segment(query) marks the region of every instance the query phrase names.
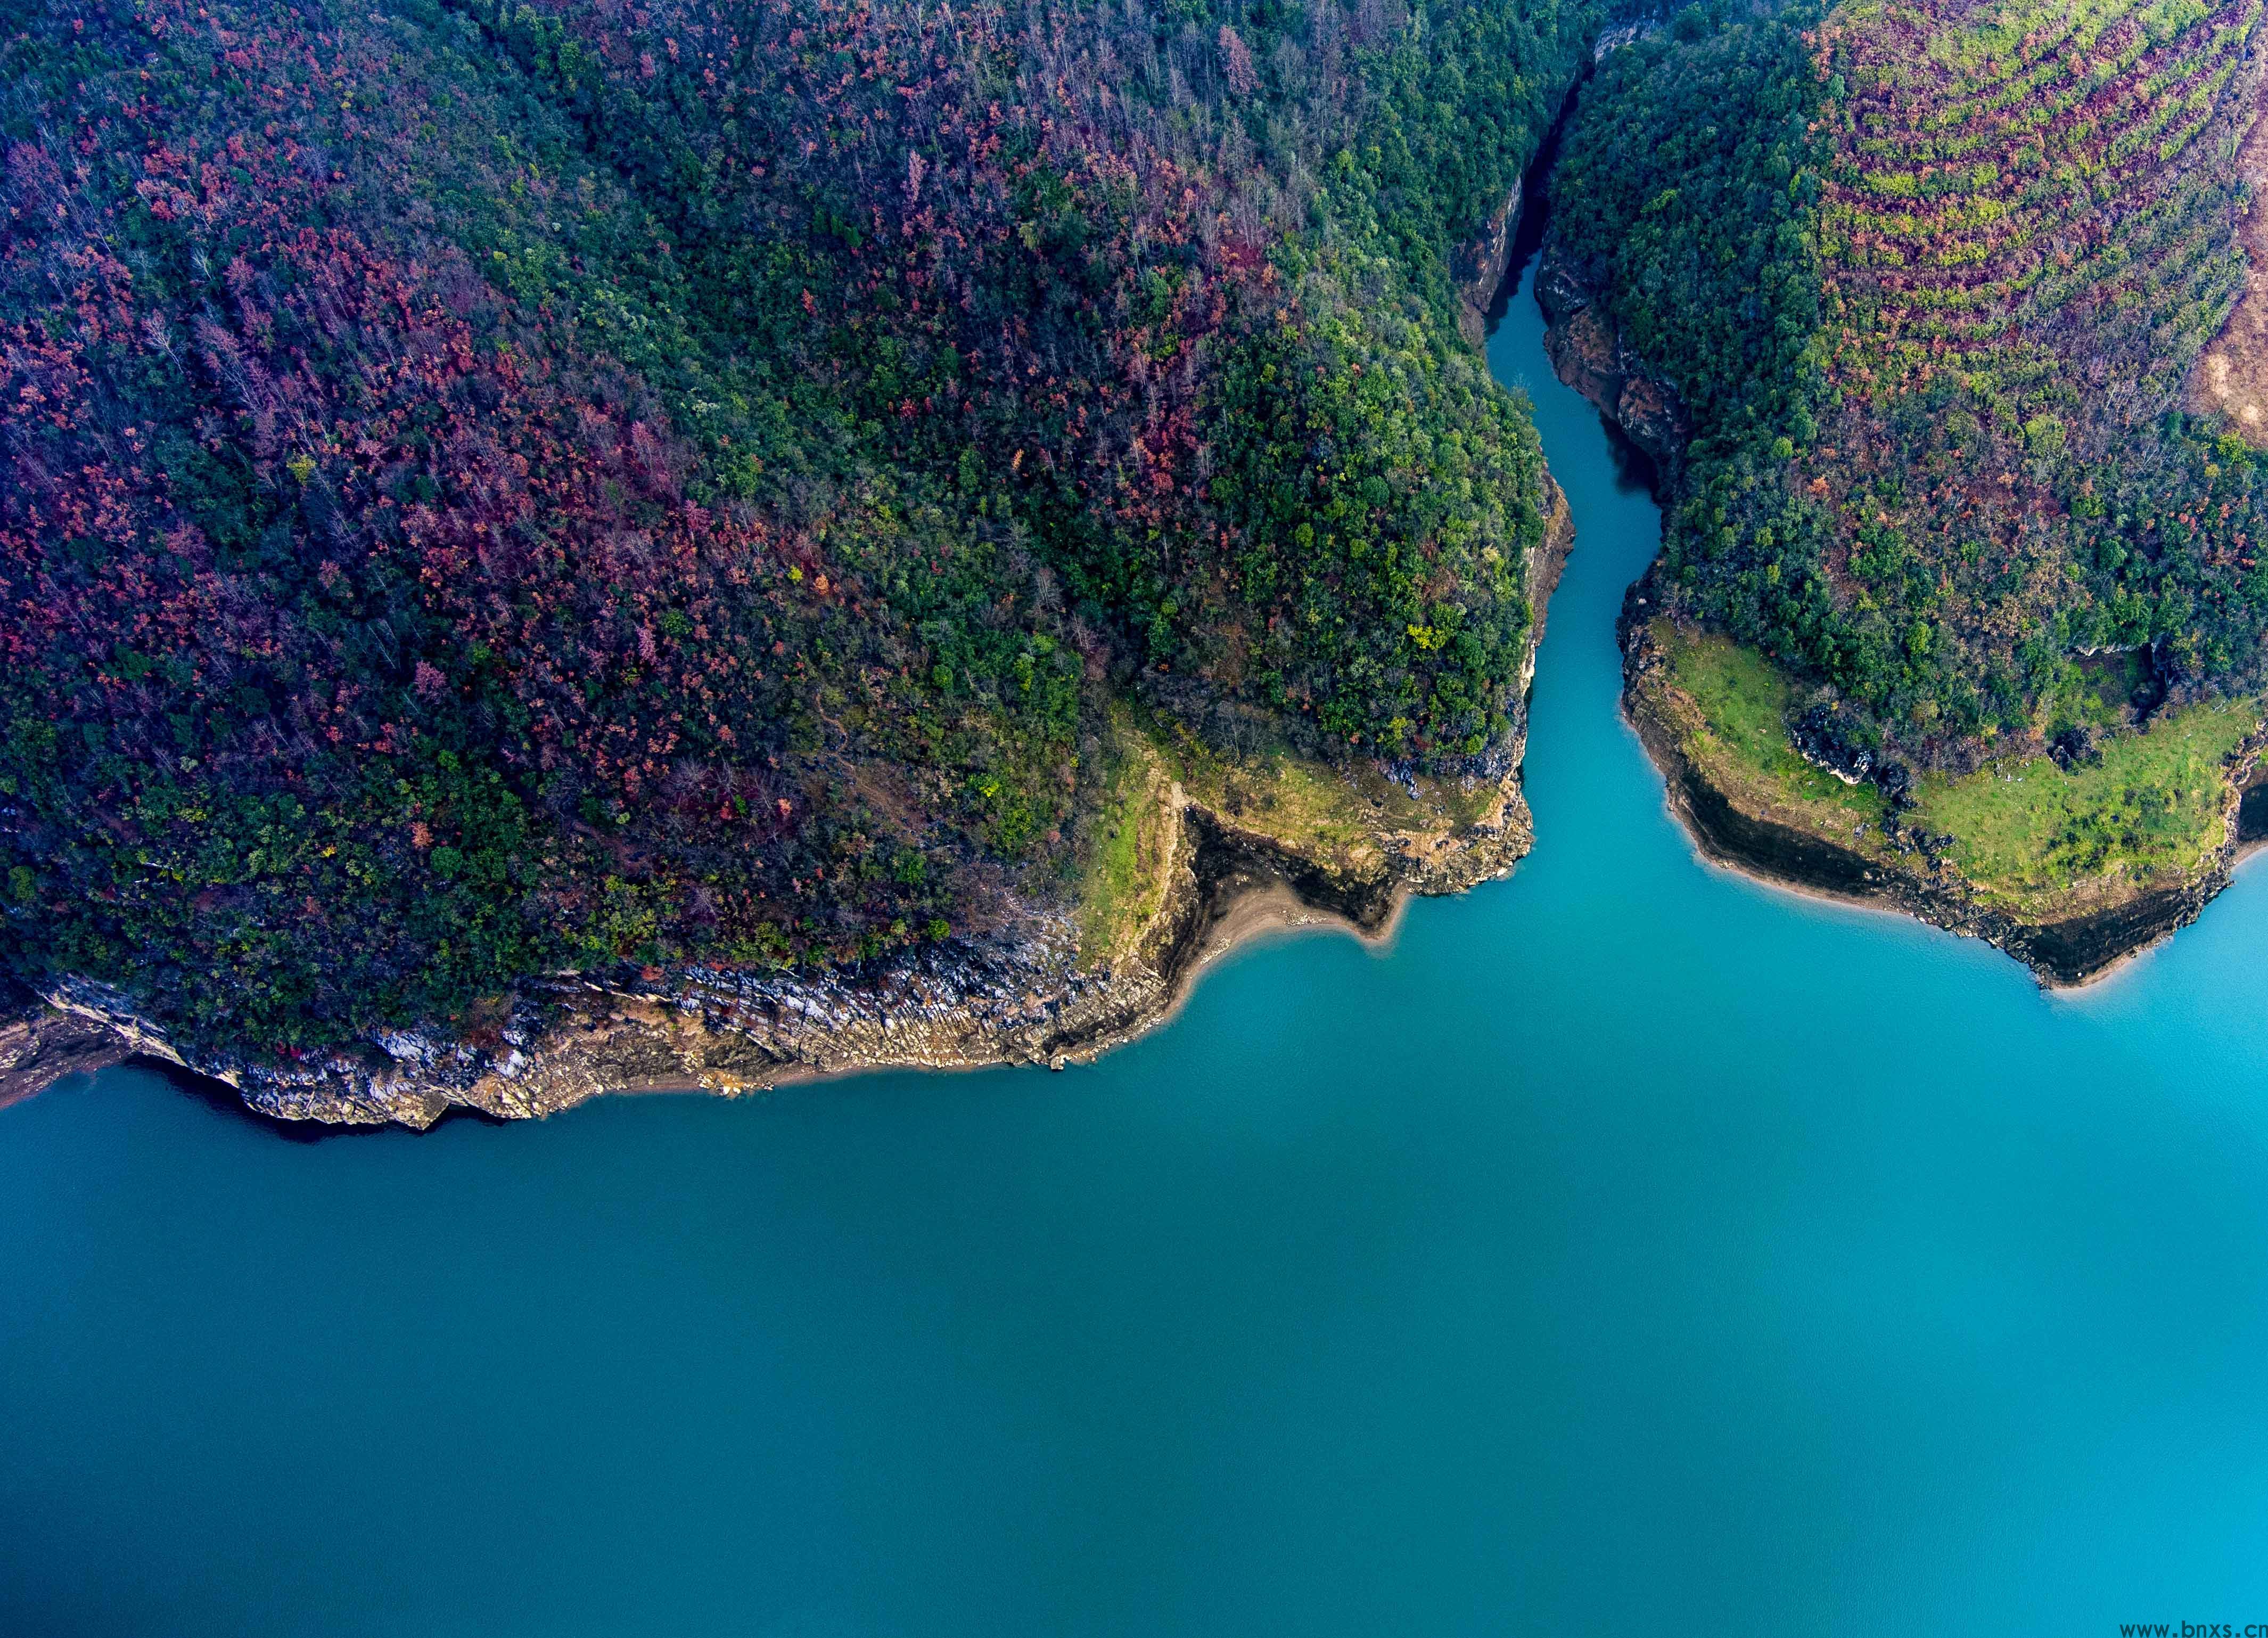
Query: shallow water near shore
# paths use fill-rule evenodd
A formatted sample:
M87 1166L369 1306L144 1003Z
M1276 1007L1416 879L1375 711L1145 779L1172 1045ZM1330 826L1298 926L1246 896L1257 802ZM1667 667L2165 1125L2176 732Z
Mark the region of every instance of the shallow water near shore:
M1511 881L1412 907L1383 954L1336 934L1278 939L1225 956L1169 1026L1086 1069L863 1077L737 1103L687 1096L607 1099L544 1123L288 1142L133 1068L63 1083L0 1118L0 1633L71 1634L2112 1634L2124 1620L2268 1622L2268 873L2254 864L2191 930L2088 991L2048 996L2009 958L1917 925L1760 887L1698 861L1618 711L1614 612L1658 542L1659 514L1588 406L1550 378L1524 285L1490 342L1498 374L1527 390L1580 532L1540 662L1527 775L1538 848Z

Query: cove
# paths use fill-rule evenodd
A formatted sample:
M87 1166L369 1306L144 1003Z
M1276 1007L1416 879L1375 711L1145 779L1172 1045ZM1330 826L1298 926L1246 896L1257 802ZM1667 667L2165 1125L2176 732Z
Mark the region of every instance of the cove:
M1615 610L1658 544L1659 513L1591 408L1550 378L1524 282L1489 341L1498 376L1527 391L1580 532L1540 660L1527 772L1538 846L1510 881L1411 908L1388 950L1319 934L1240 948L1209 973L1173 1023L1087 1069L864 1077L747 1100L615 1097L532 1126L470 1123L293 1145L132 1067L64 1083L0 1115L0 1633L78 1634L2109 1634L2128 1620L2268 1622L2268 874L2250 867L2191 929L2090 991L2047 996L2013 960L1912 923L1762 888L1699 862L1618 708Z

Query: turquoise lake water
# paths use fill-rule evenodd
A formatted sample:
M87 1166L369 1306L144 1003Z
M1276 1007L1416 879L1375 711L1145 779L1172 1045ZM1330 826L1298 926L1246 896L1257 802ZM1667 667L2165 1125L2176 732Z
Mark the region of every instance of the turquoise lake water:
M1539 667L1528 778L1538 848L1511 881L1413 907L1388 952L1322 934L1242 948L1211 970L1173 1025L1086 1069L869 1077L736 1103L684 1096L605 1100L545 1123L290 1142L130 1068L68 1082L0 1115L0 1634L2106 1634L2128 1620L2268 1620L2268 874L2248 869L2196 926L2101 987L2050 998L2010 959L1916 925L1760 889L1697 862L1616 706L1616 606L1657 545L1658 513L1617 466L1597 416L1550 378L1524 288L1490 347L1500 376L1528 389L1580 532Z

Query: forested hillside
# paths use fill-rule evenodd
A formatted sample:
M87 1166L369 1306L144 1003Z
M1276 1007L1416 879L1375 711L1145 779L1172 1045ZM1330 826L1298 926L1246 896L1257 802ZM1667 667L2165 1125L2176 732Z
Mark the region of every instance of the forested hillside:
M1680 15L1668 30L1609 57L1580 114L1553 193L1561 250L1631 343L1683 397L1695 435L1678 478L1658 582L1675 615L1730 633L1827 697L1810 729L1859 754L1960 767L1995 743L2057 744L2070 754L2133 715L2128 702L2258 690L2268 579L2254 552L2268 525L2268 472L2229 425L2183 410L2183 383L2244 288L2238 146L2257 114L2261 42L2259 0L1865 0L1838 7Z
M1504 734L1531 617L1522 563L1543 529L1543 475L1529 423L1456 338L1448 255L1514 188L1597 27L1596 8L1550 0L1027 6L883 0L301 4L11 4L0 10L6 222L0 268L0 960L22 982L77 973L117 985L182 1037L290 1051L453 1010L525 975L561 969L834 963L988 927L1030 896L1067 893L1093 847L1108 702L1139 690L1204 727L1226 706L1324 756L1484 766Z

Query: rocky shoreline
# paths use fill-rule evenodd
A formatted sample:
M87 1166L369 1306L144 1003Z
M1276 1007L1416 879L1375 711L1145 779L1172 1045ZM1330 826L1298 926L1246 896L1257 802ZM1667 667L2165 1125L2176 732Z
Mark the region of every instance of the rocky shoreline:
M1628 590L1616 628L1624 658L1623 711L1666 781L1668 806L1705 858L1759 879L1842 901L1903 913L1961 935L1981 938L2027 964L2047 987L2087 985L2191 923L2229 882L2237 861L2268 836L2268 775L2258 774L2231 795L2227 840L2198 878L2176 886L2143 889L2125 901L2058 920L2030 923L1981 904L1949 867L1919 845L1891 863L1746 808L1686 755L1646 611L1660 605L1648 573ZM1544 343L1557 372L1656 463L1656 498L1666 500L1673 489L1686 432L1675 387L1653 376L1596 306L1581 277L1546 242L1537 289L1549 323Z
M1675 387L1653 374L1596 305L1582 273L1567 263L1555 238L1547 237L1541 253L1535 291L1547 324L1543 346L1559 379L1594 404L1654 465L1656 499L1664 498L1675 482L1688 437L1689 420Z
M1116 959L1097 970L1081 965L1078 929L1063 909L1033 905L1011 933L984 941L955 940L849 972L761 975L692 967L651 984L564 973L530 982L468 1027L394 1031L290 1061L190 1053L175 1046L118 991L68 979L40 995L0 993L0 1107L30 1096L56 1080L134 1059L173 1067L261 1118L304 1130L399 1125L422 1131L456 1112L509 1120L549 1116L603 1094L649 1091L753 1092L819 1076L907 1066L939 1069L1086 1062L1169 1018L1205 963L1244 940L1280 927L1336 926L1369 939L1386 937L1409 896L1453 894L1509 872L1533 844L1532 822L1520 787L1528 703L1548 603L1573 539L1565 498L1546 473L1547 531L1526 565L1533 616L1512 734L1492 757L1505 771L1482 821L1411 831L1379 822L1352 854L1292 847L1171 786L1162 903ZM1462 330L1477 347L1484 313L1506 278L1525 190L1515 192L1452 257Z
M2148 889L2100 910L2052 921L2029 922L1981 904L1951 868L1918 845L1893 864L1745 808L1686 754L1658 646L1647 628L1644 579L1630 590L1618 625L1624 662L1624 712L1665 779L1668 805L1705 857L1756 878L1843 901L1900 912L1957 934L1982 939L2026 963L2047 988L2075 987L2092 982L2191 923L2229 882L2238 861L2268 835L2268 784L2252 784L2232 793L2227 839L2198 878L2173 887Z
M1368 938L1385 935L1409 896L1451 894L1508 872L1532 845L1532 824L1520 787L1528 690L1548 601L1572 538L1565 498L1550 486L1550 523L1528 568L1535 610L1520 705L1494 795L1479 822L1410 828L1375 819L1353 851L1294 848L1171 786L1161 904L1117 959L1096 970L1081 966L1078 930L1064 910L1033 906L1014 933L988 941L954 941L848 973L756 975L692 967L651 984L567 974L535 980L450 1032L404 1029L291 1061L195 1054L177 1048L117 991L70 979L38 996L0 997L0 1106L64 1077L135 1059L173 1066L226 1088L254 1116L298 1125L426 1128L457 1110L507 1119L548 1116L606 1093L667 1090L741 1094L821 1075L895 1067L954 1068L1084 1062L1168 1018L1204 963L1243 939L1284 926L1338 925Z

